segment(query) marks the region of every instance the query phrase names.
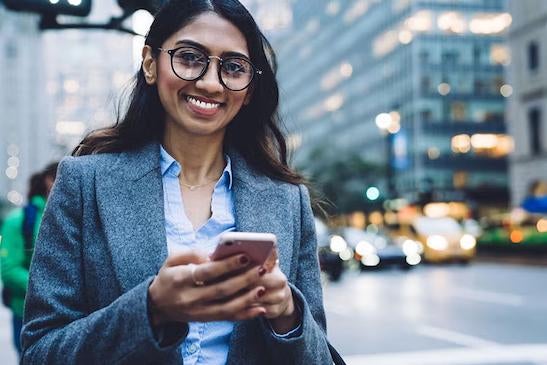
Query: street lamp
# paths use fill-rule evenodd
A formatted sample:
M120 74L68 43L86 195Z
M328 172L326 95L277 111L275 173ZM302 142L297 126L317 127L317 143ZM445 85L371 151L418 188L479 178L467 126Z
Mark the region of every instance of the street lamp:
M60 14L84 17L90 14L92 0L3 0L4 4L9 10L28 12L33 12L51 16Z
M376 115L375 122L380 131L386 138L386 178L388 198L392 198L395 194L394 187L392 162L393 160L393 137L400 129L400 122L401 118L399 112L395 111L385 112Z

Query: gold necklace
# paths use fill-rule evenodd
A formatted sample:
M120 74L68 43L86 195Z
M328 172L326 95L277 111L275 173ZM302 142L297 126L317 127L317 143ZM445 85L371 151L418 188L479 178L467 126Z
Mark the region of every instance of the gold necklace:
M183 177L181 174L181 179L179 180L182 185L186 187L191 191L204 187L218 180L220 177L201 184L193 185L188 184L183 181Z

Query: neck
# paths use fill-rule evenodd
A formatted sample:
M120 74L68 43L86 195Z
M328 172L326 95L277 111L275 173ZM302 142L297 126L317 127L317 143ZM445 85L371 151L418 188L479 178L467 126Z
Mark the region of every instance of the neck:
M163 146L166 150L182 167L182 173L178 179L183 179L184 183L191 185L197 185L205 183L218 178L222 172L225 166L223 151L223 141L224 133L220 136L194 136L186 138L178 134L166 132L163 139Z

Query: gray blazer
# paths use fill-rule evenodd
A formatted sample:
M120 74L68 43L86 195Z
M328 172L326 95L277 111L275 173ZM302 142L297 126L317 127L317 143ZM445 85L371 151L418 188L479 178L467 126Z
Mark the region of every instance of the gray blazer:
M183 364L179 348L188 333L188 326L180 323L173 327L171 341L166 345L158 343L151 329L147 309L147 291L149 284L167 257L167 252L159 146L152 143L137 151L64 158L60 165L57 179L46 208L31 267L30 280L26 300L22 338L24 364ZM312 212L307 188L273 180L252 170L239 155L231 153L237 231L271 232L277 235L280 264L303 311L302 334L296 338L284 339L274 336L263 318L237 322L231 337L227 364L332 364L328 349Z

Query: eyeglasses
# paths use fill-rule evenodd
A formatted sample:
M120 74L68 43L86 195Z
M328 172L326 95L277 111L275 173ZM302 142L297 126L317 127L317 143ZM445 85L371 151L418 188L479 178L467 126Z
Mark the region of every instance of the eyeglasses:
M205 74L212 59L217 59L219 62L218 74L221 84L228 89L234 91L240 91L248 87L254 79L255 74L261 75L262 71L257 69L250 61L242 57L232 56L224 58L216 56L209 56L199 49L188 46L181 47L167 50L162 48L158 48L159 51L168 53L171 57L171 66L175 75L181 79L188 81L193 81L199 79Z

